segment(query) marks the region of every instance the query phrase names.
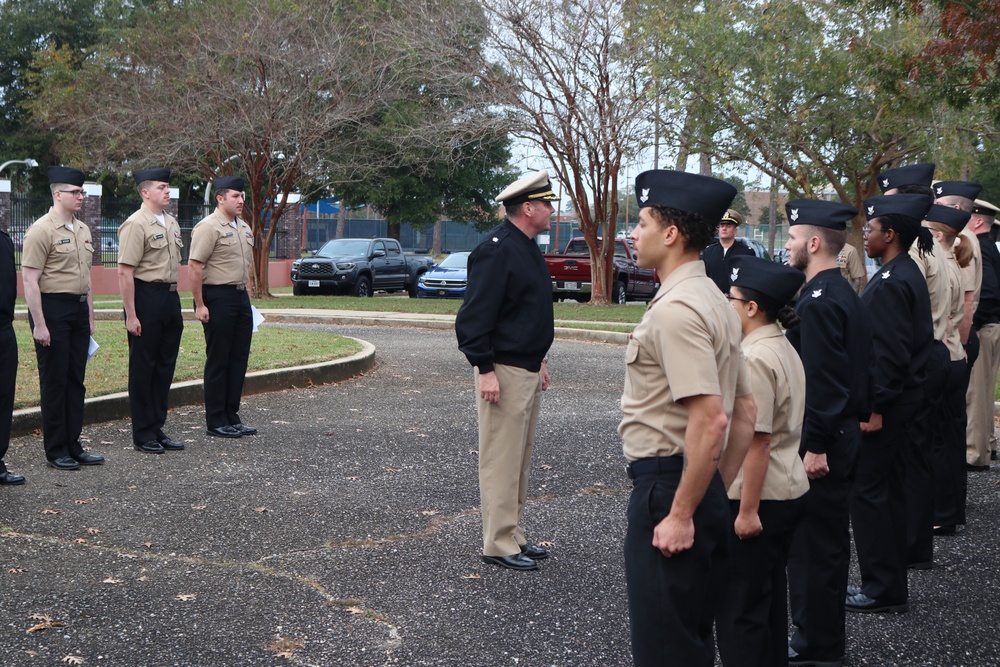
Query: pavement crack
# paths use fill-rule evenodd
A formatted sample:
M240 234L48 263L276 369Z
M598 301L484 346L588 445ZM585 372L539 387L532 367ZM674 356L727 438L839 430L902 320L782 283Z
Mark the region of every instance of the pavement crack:
M0 539L16 539L79 548L115 555L122 558L159 562L183 563L193 565L253 570L262 574L291 582L311 589L326 605L369 622L382 625L388 637L384 648L389 653L402 644L398 626L383 612L363 606L364 600L359 598L340 598L330 593L315 576L302 575L269 566L260 561L218 560L184 555L160 553L152 551L136 551L124 548L98 544L34 533L21 533L9 527L1 527ZM271 556L261 560L277 557Z

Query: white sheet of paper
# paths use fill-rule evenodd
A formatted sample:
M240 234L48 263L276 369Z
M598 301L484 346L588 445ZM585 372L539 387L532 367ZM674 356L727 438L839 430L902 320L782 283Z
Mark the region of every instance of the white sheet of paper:
M265 320L264 316L257 310L255 306L251 305L252 319L253 325L252 332L258 332L258 326L264 322Z
M93 358L96 353L100 347L98 343L94 339L93 337L90 337L88 352L88 361Z

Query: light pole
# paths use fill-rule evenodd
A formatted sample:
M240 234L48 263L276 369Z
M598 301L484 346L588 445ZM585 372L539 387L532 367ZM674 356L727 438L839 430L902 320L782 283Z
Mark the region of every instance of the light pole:
M10 165L15 164L21 164L25 165L29 168L37 168L38 164L36 160L28 158L30 159L18 160L10 160L0 165L0 173L2 173L4 169Z

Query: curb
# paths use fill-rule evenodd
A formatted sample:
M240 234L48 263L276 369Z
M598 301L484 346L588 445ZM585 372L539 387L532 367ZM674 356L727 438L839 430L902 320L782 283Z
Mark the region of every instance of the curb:
M352 338L362 345L362 351L352 356L328 362L248 373L245 380L243 396L306 386L339 382L364 374L374 366L376 348L369 342ZM129 417L128 392L118 392L85 400L84 421L86 425ZM169 394L169 405L173 407L204 403L203 381L199 380L172 383ZM41 427L41 414L39 406L14 411L11 437L18 437L30 434Z

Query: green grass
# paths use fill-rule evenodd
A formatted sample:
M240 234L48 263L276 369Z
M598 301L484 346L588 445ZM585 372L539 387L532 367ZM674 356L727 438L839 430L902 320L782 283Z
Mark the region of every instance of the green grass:
M265 326L253 335L249 366L250 371L265 370L332 360L360 352L361 347L356 341L332 334ZM97 321L94 338L101 346L94 358L88 362L86 377L87 397L93 397L127 390L128 350L124 325L122 321ZM19 362L15 398L15 409L37 405L39 401L38 375L34 347L27 322L15 320L14 327L18 343ZM205 346L202 328L197 322L186 322L174 378L175 382L202 378L205 359Z
M305 296L291 296L291 287L271 289L276 298L252 299L252 303L260 309L286 308L291 309L322 309L370 312L375 311L420 314L456 314L462 301L450 299L414 299L398 295L379 294L372 298L364 299L348 296L313 295ZM561 302L554 304L555 319L560 320L638 324L645 310L645 304L595 306L589 303ZM96 295L95 300L95 309L121 309L121 301L118 295ZM192 307L192 295L183 291L180 295L182 307L189 311ZM23 298L17 300L17 307L22 309L26 307Z

